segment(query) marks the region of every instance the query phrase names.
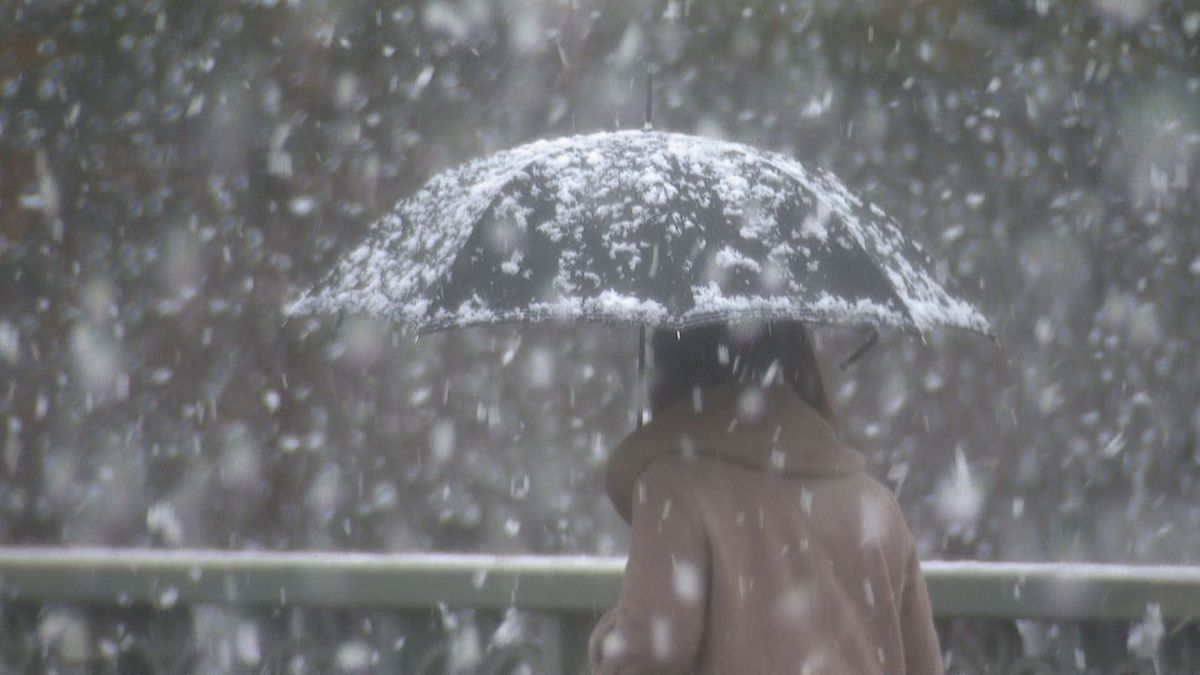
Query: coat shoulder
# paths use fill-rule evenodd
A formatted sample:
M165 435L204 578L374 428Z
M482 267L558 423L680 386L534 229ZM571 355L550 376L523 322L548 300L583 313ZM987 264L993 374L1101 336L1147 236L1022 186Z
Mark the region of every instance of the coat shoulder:
M914 538L908 526L907 521L893 491L875 478L865 473L860 473L860 493L862 497L862 514L863 524L868 533L892 542L905 552L914 545Z

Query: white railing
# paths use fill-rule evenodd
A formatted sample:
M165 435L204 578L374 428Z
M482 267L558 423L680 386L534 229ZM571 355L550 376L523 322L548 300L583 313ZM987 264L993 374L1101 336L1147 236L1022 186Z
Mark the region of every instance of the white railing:
M445 604L489 608L517 607L546 610L587 611L608 607L616 597L625 560L617 558L416 553L392 554L191 550L0 548L0 597L57 601L161 603L165 597L175 602L240 605L281 605L405 607ZM1158 605L1165 618L1200 619L1200 567L1118 565L1077 563L948 562L927 560L922 566L936 614L951 616L1010 617L1068 620L1142 617L1148 605Z
M248 631L275 632L256 663L220 662L218 672L261 672L263 664L325 663L313 672L339 672L341 659L371 654L371 672L581 673L587 634L598 613L612 604L619 588L624 559L584 557L113 549L0 548L0 673L57 664L99 673L138 671L164 673L211 669L212 654L238 654ZM1200 567L1048 563L926 562L923 566L951 671L1034 675L1056 673L1200 673ZM1140 624L1168 648L1153 659L1125 649L1130 629ZM386 623L390 633L355 642L351 628L364 618L379 632ZM214 645L212 613L229 618L228 646ZM464 671L451 660L464 644L474 644L479 661ZM301 624L326 626L315 634L280 629L299 614L309 618ZM1050 626L1048 639L1031 646L1027 633L1033 625ZM516 628L507 624L516 610Z

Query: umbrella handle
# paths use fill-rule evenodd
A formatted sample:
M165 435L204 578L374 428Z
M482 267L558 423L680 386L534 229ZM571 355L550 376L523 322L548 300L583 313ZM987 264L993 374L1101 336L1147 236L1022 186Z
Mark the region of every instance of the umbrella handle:
M844 371L864 356L866 352L876 345L879 339L879 331L872 326L867 328L868 336L865 342L849 356L839 364L840 370Z

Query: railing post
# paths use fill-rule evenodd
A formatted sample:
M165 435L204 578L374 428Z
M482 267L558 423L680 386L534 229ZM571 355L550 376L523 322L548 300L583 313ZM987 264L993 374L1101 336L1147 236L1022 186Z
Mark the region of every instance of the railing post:
M568 673L567 666L568 652L564 649L563 640L565 616L562 612L556 612L546 617L546 621L541 622L539 640L540 648L539 673Z

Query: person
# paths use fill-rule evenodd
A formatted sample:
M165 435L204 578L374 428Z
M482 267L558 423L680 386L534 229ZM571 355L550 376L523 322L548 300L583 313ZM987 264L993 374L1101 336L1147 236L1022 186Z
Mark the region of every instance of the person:
M682 330L656 330L651 341L650 421L627 437L614 451L606 471L606 489L616 509L631 526L629 556L617 604L600 618L589 641L589 659L595 675L646 673L724 675L794 674L815 675L941 675L943 668L929 600L912 535L890 490L864 473L863 456L840 441L808 332L797 322L776 322L753 325L716 324Z

